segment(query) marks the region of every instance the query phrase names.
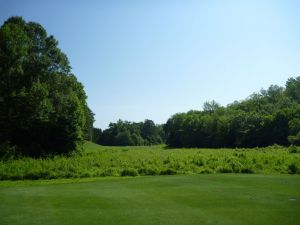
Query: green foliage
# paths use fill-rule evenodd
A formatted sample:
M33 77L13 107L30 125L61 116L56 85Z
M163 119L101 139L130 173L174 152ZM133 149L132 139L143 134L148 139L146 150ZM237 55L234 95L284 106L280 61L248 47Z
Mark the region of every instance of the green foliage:
M294 145L300 146L300 130L296 135L292 135L288 137L289 142Z
M297 173L299 169L297 164L294 162L289 165L288 166L288 172L291 174L296 174Z
M92 142L95 143L100 143L102 134L102 130L99 128L93 128L92 135Z
M175 170L168 168L170 169L167 169L160 171L160 175L173 175L177 173L176 170Z
M11 148L16 148L21 153L25 155L36 156L61 153L69 153L77 149L84 139L91 139L91 132L93 120L93 115L87 106L86 101L86 96L82 86L71 72L69 63L67 57L58 47L58 43L53 36L48 36L44 28L39 24L31 22L26 23L21 17L10 17L3 25L0 29L0 132L0 143L10 143Z
M94 142L98 144L109 146L130 146L151 145L159 144L163 143L164 137L164 133L163 129L161 125L155 125L152 120L146 120L143 122L137 123L119 120L117 123L110 123L109 128L103 131L103 132L96 128L94 128L95 135L94 138Z
M300 77L296 77L298 78L289 78L287 82L286 83L286 94L291 98L299 103L300 103Z
M130 168L126 169L123 169L121 173L121 176L138 176L138 171L134 169Z
M292 145L288 147L289 154L290 153L300 153L300 147L294 146L296 145Z
M99 146L90 142L85 144L85 150L79 154L75 154L69 157L61 156L34 159L28 157L24 157L0 161L0 180L46 179L115 176L161 175L186 174L219 173L257 173L261 174L278 173L295 173L300 174L300 156L299 152L291 151L291 147L287 148L279 146L272 146L265 148L243 149L241 148L235 149L166 149L162 146L111 147L105 146Z
M176 114L169 119L164 127L166 136L166 143L171 147L206 147L211 148L234 147L263 147L277 144L285 146L291 144L300 145L300 106L298 96L300 88L300 78L289 79L285 88L274 85L270 86L267 90L261 90L261 92L252 94L249 98L243 101L233 103L224 108L214 101L205 103L203 107L203 111L192 111Z

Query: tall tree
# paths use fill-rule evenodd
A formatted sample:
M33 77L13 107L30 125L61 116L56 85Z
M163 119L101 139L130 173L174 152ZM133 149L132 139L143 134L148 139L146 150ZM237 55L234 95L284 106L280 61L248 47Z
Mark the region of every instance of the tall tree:
M85 93L82 85L71 72L71 68L67 56L59 49L57 40L52 36L48 36L46 31L40 24L31 22L26 23L21 17L11 17L4 23L0 29L0 130L0 142L15 146L24 154L36 156L55 153L67 153L77 149L87 135L87 129L93 121L92 113L87 106Z

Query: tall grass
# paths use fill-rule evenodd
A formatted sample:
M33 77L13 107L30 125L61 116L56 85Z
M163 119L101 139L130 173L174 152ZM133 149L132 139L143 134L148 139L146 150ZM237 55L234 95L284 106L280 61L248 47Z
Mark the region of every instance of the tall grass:
M0 161L0 180L46 179L67 178L97 177L104 176L127 176L150 175L191 174L208 173L256 173L271 174L281 173L300 174L300 154L299 148L294 147L286 148L278 146L274 146L265 148L245 149L165 149L164 146L140 147L112 147L98 146L88 142L85 146L85 150L82 154L69 157L62 156L58 156L51 158L32 159L27 157L5 161Z

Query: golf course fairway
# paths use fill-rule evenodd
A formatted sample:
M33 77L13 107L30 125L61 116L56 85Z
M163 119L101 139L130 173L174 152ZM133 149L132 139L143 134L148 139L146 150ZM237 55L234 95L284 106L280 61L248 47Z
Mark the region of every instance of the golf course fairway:
M84 179L73 180L27 181L0 181L0 225L8 225L108 225L191 225L196 224L227 225L300 225L300 177L296 175L260 175L238 174L209 174L203 175L152 176L136 177Z

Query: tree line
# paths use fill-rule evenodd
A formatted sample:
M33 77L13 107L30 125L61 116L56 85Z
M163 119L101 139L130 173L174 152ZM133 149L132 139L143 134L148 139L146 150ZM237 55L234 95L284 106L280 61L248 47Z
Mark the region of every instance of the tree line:
M262 147L276 144L285 146L290 145L300 145L300 77L288 79L284 88L276 85L272 85L266 90L261 90L260 92L252 94L249 98L240 102L236 101L224 108L214 101L205 103L202 111L190 111L186 113L179 113L172 116L167 122L164 127L166 135L166 144L172 147L205 147L209 148L234 147Z
M84 139L91 140L92 136L92 128L94 117L86 102L87 97L82 85L71 72L71 67L67 57L58 47L58 41L52 36L47 35L46 31L40 24L32 22L26 22L20 17L11 17L0 27L0 156L6 154L10 151L15 151L25 155L36 156L71 152L79 148Z
M110 123L109 128L102 131L101 129L95 128L94 129L93 142L103 145L114 146L130 146L147 145L151 145L160 144L164 143L165 139L163 127L162 125L157 125L151 120L146 119L144 122L138 122L140 123L119 120L115 123Z
M273 84L267 89L253 94L248 98L242 101L237 101L224 108L214 101L205 103L202 110L175 114L163 125L156 125L151 119L138 123L119 120L115 123L110 123L109 128L104 130L93 128L94 116L86 101L87 97L82 85L71 71L71 67L67 57L58 47L58 42L53 36L49 36L44 28L38 23L24 21L21 17L11 17L0 27L0 158L11 153L22 154L32 156L39 156L55 154L68 154L80 148L85 140L90 140L103 145L148 145L165 143L171 147L261 147L275 144L282 145L300 145L300 77L288 79L284 88Z

